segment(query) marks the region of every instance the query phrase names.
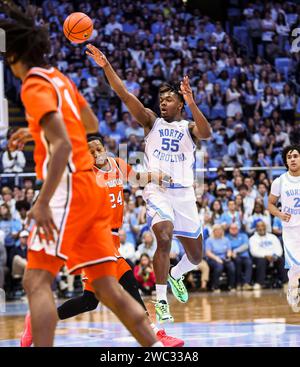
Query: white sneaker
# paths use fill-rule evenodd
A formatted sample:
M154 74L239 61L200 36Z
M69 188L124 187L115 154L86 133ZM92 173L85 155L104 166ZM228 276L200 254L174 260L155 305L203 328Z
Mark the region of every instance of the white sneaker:
M261 285L259 283L255 283L253 287L253 290L261 290Z
M299 312L300 310L300 304L299 306L300 298L300 289L297 287L293 287L289 286L287 293L287 300L288 304L289 304L294 312Z

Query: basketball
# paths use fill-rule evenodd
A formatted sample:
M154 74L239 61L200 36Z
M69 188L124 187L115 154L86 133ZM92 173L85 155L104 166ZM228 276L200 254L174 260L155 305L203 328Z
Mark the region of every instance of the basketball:
M80 12L71 13L65 20L63 27L64 34L69 41L76 43L83 43L89 39L93 31L93 23L89 16L84 13Z

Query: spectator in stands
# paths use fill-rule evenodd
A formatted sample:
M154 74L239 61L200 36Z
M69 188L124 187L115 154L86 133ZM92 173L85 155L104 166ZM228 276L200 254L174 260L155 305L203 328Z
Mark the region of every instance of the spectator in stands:
M246 230L248 234L248 235L252 235L256 230L256 226L259 221L263 221L265 223L266 227L266 231L270 234L272 230L271 225L271 217L269 211L265 209L264 205L261 203L256 201L254 205L254 208L251 216L248 217L246 225Z
M22 230L19 235L19 239L16 246L15 246L10 254L10 260L12 272L12 277L15 279L22 279L24 274L25 269L27 264L27 243L29 235L29 232L25 230Z
M222 204L220 200L217 199L213 201L210 208L211 212L212 224L222 224L223 220L223 212Z
M221 203L223 212L227 210L228 208L228 202L226 194L226 191L227 187L225 183L219 183L217 186L216 190L216 194L217 200Z
M228 287L230 291L235 289L235 268L234 264L232 260L232 253L231 246L229 241L224 235L224 230L220 224L215 224L213 227L213 231L212 236L208 238L205 245L206 247L206 255L208 260L208 264L212 272L212 281L211 286L213 291L219 291L219 279L223 271L225 270L227 274L228 278Z
M1 191L1 196L0 205L5 204L7 204L9 208L11 214L13 218L16 216L16 202L14 196L13 198L13 193L11 189L9 187L5 186L4 186Z
M262 20L262 41L266 49L267 44L271 42L272 40L272 38L275 33L276 26L274 21L273 20L269 11L265 11L264 17Z
M238 163L245 166L249 166L253 163L251 159L253 154L253 151L250 144L249 143L246 139L246 134L244 129L242 125L239 124L235 126L235 140L229 144L228 149L228 155L232 161L234 163L232 164Z
M154 238L154 237L150 231L146 231L148 232L144 232L142 238L142 242L137 248L136 255L136 259L139 260L142 254L147 254L150 258L152 262L153 258L153 257L156 250L156 242Z
M282 52L285 51L286 42L287 42L290 30L290 26L287 24L285 15L281 12L279 12L277 18L275 26L276 28L276 34L277 32L279 43L278 41L279 47Z
M119 251L122 257L126 258L125 259L130 265L133 268L136 261L136 257L135 253L136 253L134 245L130 242L127 242L126 239L126 232L122 229L119 230L120 244L120 249Z
M226 97L227 109L226 113L227 117L234 117L238 112L242 113L241 99L242 95L238 87L237 79L236 78L232 78L230 84L230 85L226 92Z
M286 122L294 122L295 116L295 110L297 103L297 98L293 90L290 85L287 82L284 86L282 93L279 96L279 106L281 114L283 118Z
M258 195L257 197L262 199L265 209L268 205L268 190L266 184L262 182L259 182L258 185L258 189L257 191Z
M11 151L7 148L5 152L4 152L2 156L2 160L3 172L6 173L22 173L26 164L26 161L24 153L20 150Z
M262 30L262 23L259 11L256 9L252 9L252 12L248 14L246 23L248 27L250 36L252 41L252 46L253 52L256 56L258 53L258 46L261 42Z
M263 118L267 118L270 117L273 112L278 106L278 100L277 96L274 95L272 87L268 85L268 86L265 87L263 96L262 101L261 100Z
M245 89L242 93L243 98L244 102L244 106L243 111L246 118L252 117L254 116L254 112L258 111L260 104L260 100L259 96L256 91L252 80L247 80L246 83Z
M229 232L227 237L230 242L232 250L232 257L235 264L236 272L236 280L237 290L252 290L251 282L252 276L252 260L249 253L249 241L248 237L245 233L241 232L239 227L236 222L229 225Z
M256 225L256 231L253 236L250 237L249 242L249 246L253 261L256 266L256 278L253 290L260 290L265 283L267 272L267 268L271 266L276 268L278 272L278 276L279 280L283 283L287 283L287 277L286 272L284 268L284 264L283 251L282 246L279 240L275 235L271 233L267 233L267 229L266 225L263 221L259 221Z
M254 208L255 200L249 193L248 186L244 184L243 184L239 186L239 193L241 197L243 206L243 220L245 221L252 213ZM237 207L240 208L241 208L241 203L237 203ZM240 196L239 199L237 200L240 200ZM238 199L238 194L237 197Z
M135 201L131 200L124 206L124 210L123 229L125 230L126 234L127 241L133 243L135 247L136 245L136 238L138 237L139 233L139 227L137 218L135 214Z
M0 230L2 230L5 234L5 243L8 259L10 255L10 253L14 247L20 231L22 230L22 226L20 221L12 218L9 207L7 204L2 204L0 207Z
M140 258L139 263L139 264L134 267L134 274L136 279L138 283L139 288L145 296L146 295L151 295L155 288L155 277L152 262L148 254L147 253L143 253Z
M235 223L237 225L238 229L241 229L242 223L241 224L240 214L238 210L236 209L236 205L234 200L229 200L228 203L228 210L225 211L222 217L222 224L225 231L227 231L230 227L232 223Z

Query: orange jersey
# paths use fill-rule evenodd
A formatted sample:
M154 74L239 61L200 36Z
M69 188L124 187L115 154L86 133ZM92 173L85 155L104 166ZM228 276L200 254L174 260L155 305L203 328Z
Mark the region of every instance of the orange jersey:
M128 175L132 169L126 162L119 158L115 158L107 157L110 165L110 171L104 171L94 166L94 172L96 175L96 181L99 186L106 186L108 189L111 203L112 213L112 217L111 228L116 229L121 227L123 222L124 200L123 187L124 181L128 181Z
M45 179L47 172L47 165L51 151L51 147L45 138L39 122L47 113L54 112L59 112L63 118L72 145L72 149L67 168L70 173L92 169L93 160L88 148L86 140L86 133L80 117L80 109L88 104L78 91L74 83L54 67L48 69L37 67L33 67L28 72L22 86L21 93L21 98L25 108L29 129L33 137L35 143L34 158L36 166L36 174L39 179Z

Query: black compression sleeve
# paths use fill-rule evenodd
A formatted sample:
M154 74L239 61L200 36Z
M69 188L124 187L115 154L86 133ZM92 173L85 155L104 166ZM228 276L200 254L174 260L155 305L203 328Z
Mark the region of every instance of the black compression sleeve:
M120 278L119 282L126 291L139 303L140 303L145 310L148 315L148 313L146 307L142 299L138 289L138 285L133 273L130 269Z
M88 291L84 291L83 295L75 298L73 298L67 301L57 308L58 316L60 320L66 319L80 314L86 312L94 310L97 306L99 302L95 296L93 292Z

